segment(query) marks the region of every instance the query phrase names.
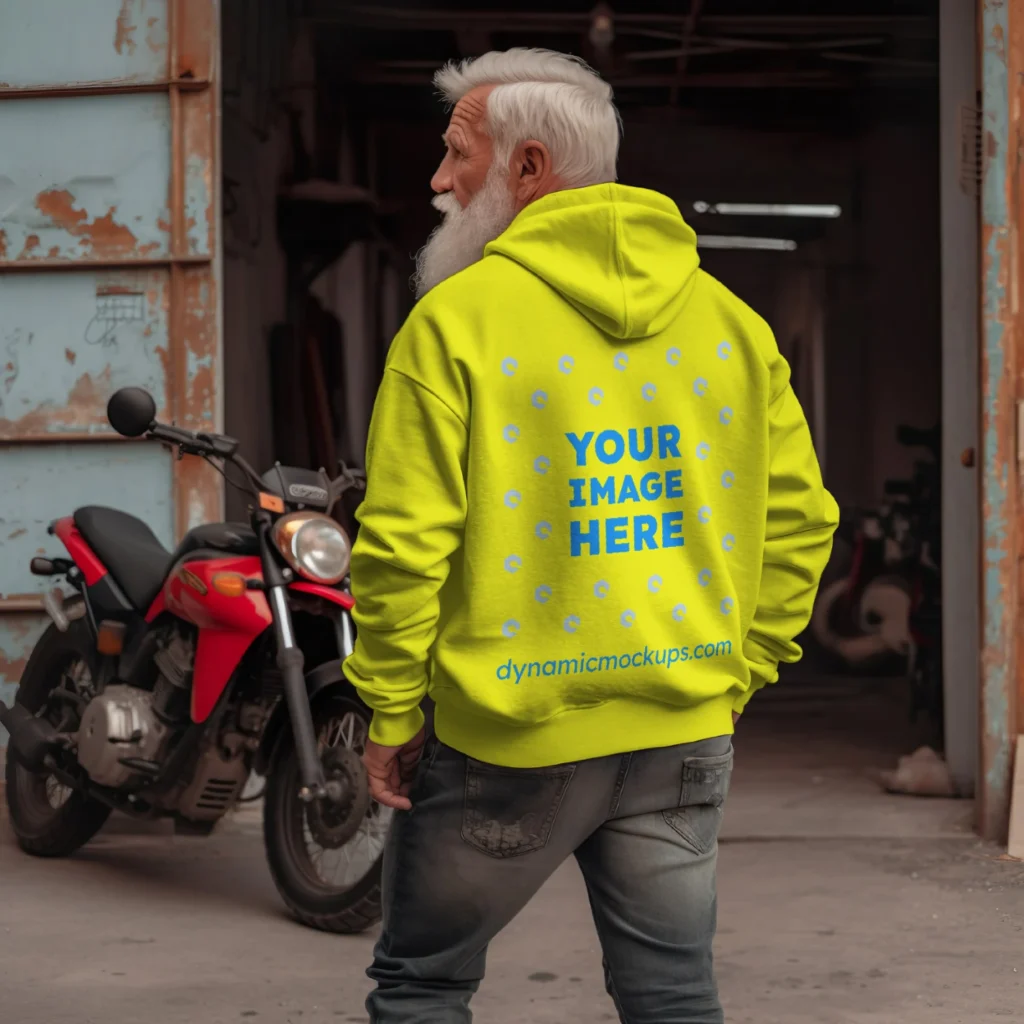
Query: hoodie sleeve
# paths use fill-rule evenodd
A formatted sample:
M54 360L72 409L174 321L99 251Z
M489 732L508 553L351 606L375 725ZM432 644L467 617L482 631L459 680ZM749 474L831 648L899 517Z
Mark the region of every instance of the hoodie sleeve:
M741 713L754 693L766 684L777 681L779 662L797 662L803 653L794 640L809 623L820 578L830 556L833 534L838 523L838 506L824 486L805 416L790 384L789 367L772 340L770 361L771 393L768 411L769 460L766 532L757 607L744 642L744 655L750 670L750 688L734 701L734 711Z
M428 661L437 630L440 590L449 573L449 559L461 542L467 507L465 464L467 432L464 420L438 393L401 368L401 359L391 359L378 392L367 445L367 492L358 514L360 529L353 553L351 571L357 639L354 652L344 664L345 673L373 712L369 738L384 745L399 746L411 739L425 722L419 706L427 690ZM400 336L392 350L408 342Z

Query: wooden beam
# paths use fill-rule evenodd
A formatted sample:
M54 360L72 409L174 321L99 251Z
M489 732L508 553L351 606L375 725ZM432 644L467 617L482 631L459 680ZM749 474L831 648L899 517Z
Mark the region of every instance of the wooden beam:
M671 86L670 95L670 105L674 107L678 104L679 94L683 78L685 75L690 55L689 47L696 30L697 21L701 13L703 5L703 0L691 0L689 12L684 23L681 42L681 52L676 60L676 71L679 81Z
M305 0L304 16L312 21L344 24L353 27L375 28L390 31L426 30L441 31L480 29L497 32L533 30L585 34L592 18L589 12L547 12L541 11L412 9L390 5L340 4L335 0ZM702 16L701 23L708 32L721 34L800 36L830 33L848 35L882 33L917 39L936 39L937 19L925 16L844 15L706 15ZM677 34L679 30L679 16L665 13L638 13L622 10L615 13L616 34L628 34L630 30L663 30Z

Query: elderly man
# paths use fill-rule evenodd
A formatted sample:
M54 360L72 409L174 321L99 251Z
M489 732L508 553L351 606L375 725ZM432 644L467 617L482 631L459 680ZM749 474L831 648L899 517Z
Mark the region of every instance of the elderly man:
M753 693L801 654L793 639L806 625L837 521L785 363L765 322L699 268L695 236L671 200L657 193L615 184L619 123L610 88L579 60L545 51L511 50L444 68L436 83L453 108L433 189L444 220L417 259L418 303L391 348L369 435L367 489L352 571L359 639L345 671L374 713L365 759L375 799L397 809L383 868L384 925L371 970L370 1019L381 1024L470 1021L469 1001L483 977L487 945L568 857L575 856L585 879L604 956L607 987L623 1022L646 1024L723 1021L712 968L718 831L731 773L733 723ZM429 692L435 704L435 734L424 747L422 702Z

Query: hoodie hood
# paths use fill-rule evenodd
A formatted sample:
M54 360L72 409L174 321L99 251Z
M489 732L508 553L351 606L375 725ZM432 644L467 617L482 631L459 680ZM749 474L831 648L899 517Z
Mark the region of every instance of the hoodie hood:
M679 314L691 293L699 263L695 232L686 224L674 202L659 193L612 183L553 193L526 207L503 234L486 246L485 256L498 254L516 262L546 282L604 333L621 340L642 338L662 332Z

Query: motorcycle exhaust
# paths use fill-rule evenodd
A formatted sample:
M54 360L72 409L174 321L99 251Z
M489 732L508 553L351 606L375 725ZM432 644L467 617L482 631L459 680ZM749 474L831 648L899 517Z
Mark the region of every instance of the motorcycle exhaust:
M59 748L60 744L56 730L51 723L34 715L19 703L9 707L0 700L0 724L8 731L10 748L16 759L30 772L37 773L45 769L48 756Z

